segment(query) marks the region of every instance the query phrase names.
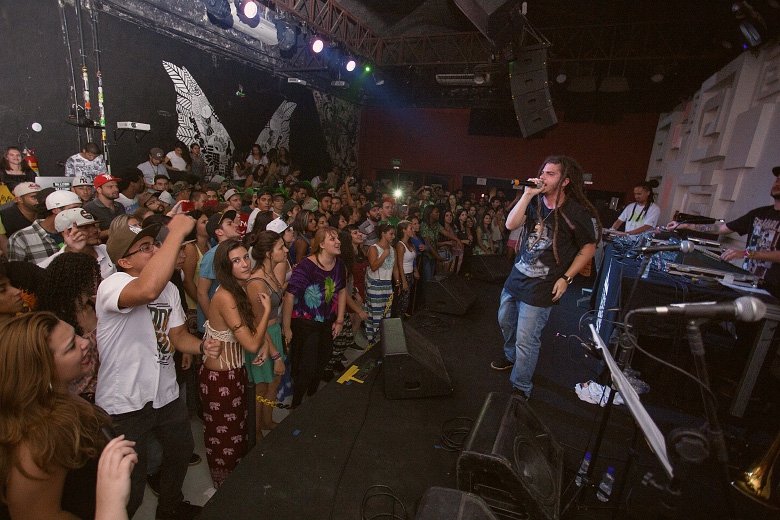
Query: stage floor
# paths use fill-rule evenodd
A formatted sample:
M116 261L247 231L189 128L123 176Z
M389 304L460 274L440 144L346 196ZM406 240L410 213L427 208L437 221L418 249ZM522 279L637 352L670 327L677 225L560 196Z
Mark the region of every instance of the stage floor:
M391 497L372 498L364 509L364 497L376 492L375 485L388 486L396 499L395 518L414 518L418 501L431 486L455 488L457 453L442 449L442 426L450 419L461 417L476 419L489 392L510 392L509 371L492 371L490 362L502 354L502 338L496 317L501 285L469 280L466 285L476 296L476 302L464 317L420 312L407 322L438 347L454 388L452 396L389 401L385 396L380 347L373 348L355 361L365 375L364 383L339 384L334 380L292 412L244 458L234 473L207 504L200 519L355 519L393 513ZM585 451L592 448L603 409L580 400L574 393L575 384L597 378L600 367L574 339L556 336L578 334L578 323L585 310L576 305L583 285L573 284L553 313L543 333L543 344L534 379L534 389L528 404L565 450L561 509L574 492L573 476ZM621 506L620 518L652 518L664 494L640 482L649 473L663 483L663 471L640 435L631 465L626 472L625 464L635 430L625 405L614 407L594 472L598 481L608 465L617 468L616 492L620 483L624 484L620 498L614 495L607 507ZM701 395L696 388L659 369L649 382L652 390L641 398L664 435L678 427L697 428L704 422ZM768 444L777 430L777 407L771 403L756 403L739 422L722 414L734 465L747 464L760 448ZM678 508L681 518L725 518L727 510L711 464L686 471ZM595 489L587 490L582 506L572 506L563 518L611 518L613 512L595 499Z

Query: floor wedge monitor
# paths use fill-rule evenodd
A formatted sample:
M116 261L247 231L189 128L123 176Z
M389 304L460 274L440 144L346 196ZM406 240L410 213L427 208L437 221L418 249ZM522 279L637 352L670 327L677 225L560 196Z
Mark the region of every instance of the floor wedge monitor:
M388 399L401 399L444 396L452 394L452 385L438 348L412 327L404 324L400 318L389 318L381 321L380 326L385 386L385 393Z
M465 443L457 464L457 485L459 489L473 493L481 497L500 518L529 518L535 520L558 520L560 516L560 507L563 464L563 449L554 439L550 431L541 421L521 396L499 393L490 393Z

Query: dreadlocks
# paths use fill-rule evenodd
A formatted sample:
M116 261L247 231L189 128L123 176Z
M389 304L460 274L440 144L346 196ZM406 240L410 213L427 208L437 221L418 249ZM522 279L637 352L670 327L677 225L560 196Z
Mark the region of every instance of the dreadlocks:
M568 200L572 199L587 209L596 222L596 229L601 229L601 224L597 211L586 197L583 190L584 183L582 167L573 158L562 155L551 155L544 160L539 171L539 177L546 164L555 164L560 166L562 175L558 185L562 186L566 179L570 181L562 190L558 190L555 203L554 216L553 250L556 263L560 263L557 245L560 215L569 226L574 226L562 210ZM542 206L541 201L537 206L537 217L539 222L543 222L542 213ZM562 192L566 196L561 203Z

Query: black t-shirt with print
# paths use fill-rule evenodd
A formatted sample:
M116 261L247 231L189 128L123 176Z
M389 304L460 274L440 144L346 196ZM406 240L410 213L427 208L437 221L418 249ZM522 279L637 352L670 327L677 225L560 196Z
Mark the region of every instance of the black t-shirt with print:
M747 249L759 251L774 251L778 249L778 242L780 238L780 210L776 210L773 206L765 206L750 211L744 215L726 224L727 227L741 235L748 235L746 245ZM764 281L764 288L776 297L780 297L780 264L775 262L760 261L753 259L746 259L744 263L743 268L758 276Z

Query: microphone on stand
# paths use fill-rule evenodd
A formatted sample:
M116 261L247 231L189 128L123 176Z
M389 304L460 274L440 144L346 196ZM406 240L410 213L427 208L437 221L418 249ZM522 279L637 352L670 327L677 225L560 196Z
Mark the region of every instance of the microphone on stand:
M526 187L530 187L540 189L545 185L541 181L537 182L532 181L528 180L522 180L514 179L510 180L510 184L514 187L522 186Z
M631 311L636 314L648 314L678 316L683 316L689 318L713 318L751 322L760 321L766 313L766 305L756 297L748 296L742 296L733 301L723 302L708 302L672 304L667 306L647 307Z
M634 249L632 250L644 254L653 254L658 252L671 251L681 251L684 253L689 253L695 250L694 244L691 241L685 240L678 244L669 244L653 246L646 246Z

